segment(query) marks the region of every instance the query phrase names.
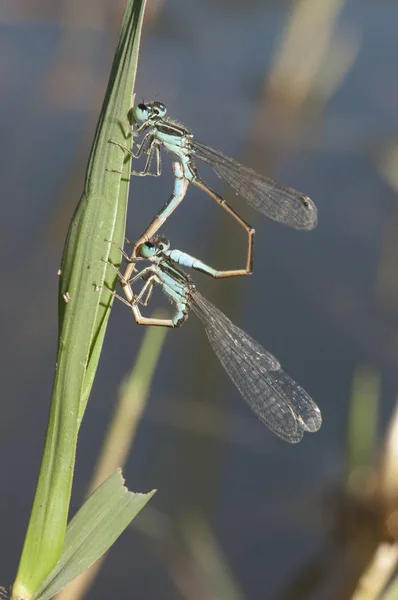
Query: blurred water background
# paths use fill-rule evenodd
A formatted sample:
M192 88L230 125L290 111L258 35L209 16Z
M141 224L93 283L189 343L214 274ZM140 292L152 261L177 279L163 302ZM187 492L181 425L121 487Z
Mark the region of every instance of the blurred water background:
M292 231L255 214L233 195L204 167L199 171L256 228L255 273L248 279L213 281L195 274L198 289L276 356L290 375L311 393L323 412L323 428L295 447L279 441L251 414L215 359L194 315L181 330L169 332L131 456L124 470L129 488L135 491L159 490L134 527L117 542L88 598L124 597L174 599L349 598L358 570L336 567L334 551L344 537L340 498L347 472L347 421L355 377L379 382L376 431L380 446L395 404L398 354L398 176L398 86L396 78L398 7L390 2L297 1L228 1L149 0L135 92L146 100L157 99L200 140L312 197L319 208L319 227L312 233ZM2 384L0 431L0 515L2 535L0 581L5 586L13 581L27 524L42 451L54 366L57 326L57 272L69 222L80 195L87 160L117 37L124 2L107 0L80 3L76 0L14 0L3 2L0 12L0 116L3 141L0 165L3 214L0 222L2 339L0 367ZM75 510L80 505L124 375L129 371L144 333L121 303L115 303L96 380L81 432L72 502ZM186 200L164 228L174 245L221 269L243 265L245 236L207 196L191 186ZM163 177L133 179L135 201L128 210L127 236L135 240L170 194L171 187L170 156L164 155Z

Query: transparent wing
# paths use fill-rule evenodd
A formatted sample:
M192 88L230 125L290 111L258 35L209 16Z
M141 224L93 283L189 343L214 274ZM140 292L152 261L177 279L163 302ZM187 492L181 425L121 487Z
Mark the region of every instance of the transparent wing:
M287 187L264 176L228 157L218 151L195 140L191 140L191 150L195 157L210 165L220 177L226 181L235 191L247 201L249 205L276 221L294 228L310 230L316 227L317 221L317 210L315 204L310 198L291 188Z
M322 422L322 418L320 410L316 404L305 390L300 386L284 371L281 369L270 374L273 380L275 385L283 394L289 403L296 417L301 423L302 428L306 431L311 432L315 432L320 429Z
M194 290L191 295L192 299L192 308L204 325L208 338L213 349L227 373L257 417L270 428L273 432L286 441L296 443L302 439L304 431L316 431L321 426L321 417L319 409L307 393L282 370L278 361L242 330L233 324L229 319L198 292Z
M190 293L193 301L192 308L204 325L207 333L212 335L217 341L217 347L222 347L225 352L239 353L244 357L250 357L250 360L260 368L267 371L269 370L274 371L280 369L280 365L279 361L252 338L242 330L233 324L223 313L207 300L195 289Z

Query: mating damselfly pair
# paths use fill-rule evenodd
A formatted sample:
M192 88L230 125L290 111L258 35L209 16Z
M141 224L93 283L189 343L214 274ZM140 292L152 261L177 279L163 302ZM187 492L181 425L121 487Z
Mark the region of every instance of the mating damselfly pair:
M246 264L244 269L218 271L218 278L251 274L253 269L253 259L254 229L240 217L238 213L217 193L213 190L200 178L195 163L197 159L211 166L218 176L229 184L250 206L274 220L297 229L311 230L317 225L317 208L310 198L295 190L257 173L218 151L196 140L192 134L174 120L166 117L167 110L165 105L159 101L146 104L140 103L132 109L133 126L132 131L133 143L137 135L144 134L135 151L110 140L137 159L143 155L147 156L145 165L142 171L132 171L127 174L139 176L161 176L161 148L175 154L183 169L183 175L188 181L204 191L232 216L247 233L248 245ZM133 251L158 231L182 200L174 196L163 206L149 226L134 244ZM150 171L153 159L156 163L156 171Z
M277 359L231 321L197 291L192 279L178 267L183 266L205 273L215 278L251 274L254 230L217 194L200 179L194 161L196 157L211 165L220 177L226 180L251 205L275 220L296 228L311 229L316 226L316 207L309 198L258 174L216 151L194 140L193 135L173 121L165 118L166 108L161 102L139 105L132 110L136 124L133 128L133 138L140 133L145 134L136 151L121 147L136 158L143 154L148 155L143 171L133 171L128 174L160 176L161 170L160 148L163 146L177 155L180 162L173 163L174 189L170 198L149 226L132 247L131 255L123 253L128 263L123 273L116 269L126 299L120 298L129 305L138 324L177 327L183 325L191 309L202 322L212 347L228 375L259 419L284 440L294 443L301 440L304 433L317 431L321 425L321 411L307 393L283 371ZM248 253L245 269L219 271L182 251L170 248L170 243L161 236L153 236L185 197L189 183L193 183L205 191L233 216L248 232ZM159 285L175 305L175 315L170 319L155 319L142 316L140 305L148 306L155 285ZM132 287L140 280L144 284L137 294ZM150 168L154 156L156 160L156 171L151 173ZM147 265L137 272L137 266L147 260Z

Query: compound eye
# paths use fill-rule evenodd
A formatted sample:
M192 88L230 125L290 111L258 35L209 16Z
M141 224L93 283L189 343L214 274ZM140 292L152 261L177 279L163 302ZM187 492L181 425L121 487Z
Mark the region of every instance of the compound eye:
M133 108L132 115L133 113L133 119L138 122L142 122L147 120L149 116L149 110L148 108L145 104L141 103L139 104Z
M140 256L144 258L149 258L153 257L156 253L156 247L150 242L145 242L140 246L139 251Z

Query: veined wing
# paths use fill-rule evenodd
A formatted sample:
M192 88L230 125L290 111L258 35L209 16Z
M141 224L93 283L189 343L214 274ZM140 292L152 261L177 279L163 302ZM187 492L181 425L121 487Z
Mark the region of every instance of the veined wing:
M305 431L316 431L321 426L321 417L319 409L307 393L282 370L278 361L242 330L233 324L229 319L198 292L194 290L192 294L192 308L204 325L208 338L213 349L227 373L257 417L282 439L294 444L301 440Z
M228 184L254 208L274 220L297 229L311 230L317 226L317 210L315 204L310 198L291 188L287 187L264 176L230 158L218 151L193 139L190 144L193 155L197 158L208 164L213 168L220 178L224 179Z
M226 357L230 353L238 352L244 357L250 357L251 361L264 371L275 371L281 368L279 361L252 338L242 330L236 326L218 309L195 289L191 292L192 304L192 308L202 322L208 334L218 341L217 349L219 348L222 355Z
M274 383L287 399L297 419L299 419L304 430L310 432L315 432L320 429L322 422L322 418L320 409L306 391L300 386L282 369L269 374Z

